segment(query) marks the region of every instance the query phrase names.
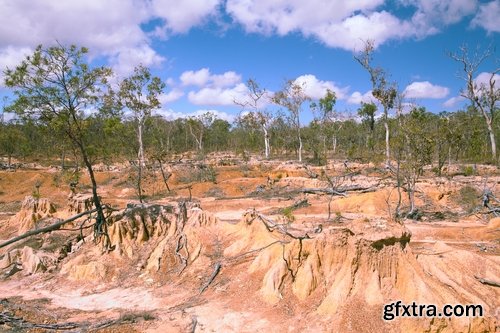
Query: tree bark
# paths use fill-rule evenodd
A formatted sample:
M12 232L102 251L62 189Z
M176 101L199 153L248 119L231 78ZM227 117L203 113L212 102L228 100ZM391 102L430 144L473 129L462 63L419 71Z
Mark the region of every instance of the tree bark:
M385 118L384 122L385 132L386 153L386 165L389 166L390 166L390 134L389 130L388 117L387 110L385 110Z
M487 126L489 134L491 146L492 156L493 163L497 164L496 142L495 135L492 125L491 119L487 118Z
M94 204L97 212L97 216L95 225L94 230L96 239L101 235L107 235L106 226L106 221L101 203L97 191L97 184L93 170L92 165L89 160L84 146L81 142L77 142L81 152L84 163L87 168L92 185L92 192Z
M70 218L45 227L39 229L31 230L21 235L6 241L0 244L0 248L2 248L9 245L26 238L32 236L42 233L49 232L57 229L63 225L73 221L85 215L90 214L96 211L96 207L94 209L80 213Z
M143 143L143 122L142 120L138 120L138 130L137 135L138 133L138 142L139 146L138 151L138 155L139 167L141 167L141 168L145 166L145 161Z
M262 126L264 133L265 151L265 158L268 159L269 159L270 148L269 139L268 131L266 127L265 128L265 124L264 126Z

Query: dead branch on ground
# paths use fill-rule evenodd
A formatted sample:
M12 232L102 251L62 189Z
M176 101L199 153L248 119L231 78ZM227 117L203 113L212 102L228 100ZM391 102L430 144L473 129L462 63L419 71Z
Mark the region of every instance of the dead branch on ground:
M480 283L491 286L496 287L500 287L500 282L497 282L490 280L478 277L479 276L474 276Z
M0 249L11 244L32 236L42 233L45 233L59 229L63 225L73 221L81 217L92 213L98 211L95 207L94 209L80 213L70 218L53 224L46 227L41 228L29 231L19 236L13 238L0 244Z
M219 273L222 267L221 263L217 262L214 267L214 270L208 280L200 289L200 294L204 292L209 286L213 281L215 278Z

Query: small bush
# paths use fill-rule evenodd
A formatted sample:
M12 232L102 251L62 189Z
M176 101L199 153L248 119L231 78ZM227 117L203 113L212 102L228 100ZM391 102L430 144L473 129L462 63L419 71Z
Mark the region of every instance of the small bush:
M470 213L479 205L479 199L480 195L479 191L475 188L468 185L461 188L459 192L452 196L455 202L461 206L464 210Z
M209 181L215 184L216 183L217 173L216 169L212 166L208 166L203 164L198 166L194 167L185 168L179 173L177 178L179 183L205 182Z
M293 222L295 220L295 216L293 214L293 208L291 207L287 207L282 209L282 214L289 222Z
M472 166L462 166L461 169L461 173L465 176L472 176L476 174L476 171L474 167Z

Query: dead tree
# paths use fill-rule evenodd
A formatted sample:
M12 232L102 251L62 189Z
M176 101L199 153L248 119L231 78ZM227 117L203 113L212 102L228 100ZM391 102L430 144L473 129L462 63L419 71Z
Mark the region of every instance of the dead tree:
M491 156L494 163L497 164L497 158L496 141L494 129L494 116L500 100L500 85L496 82L500 68L495 69L490 73L486 73L489 77L488 82L478 82L477 72L484 61L493 55L493 50L490 48L483 52L477 51L471 56L466 45L460 47L460 51L456 53L449 53L450 57L462 66L463 74L459 76L466 82L466 88L461 91L461 96L469 100L473 109L479 111L485 120L489 135L491 147Z

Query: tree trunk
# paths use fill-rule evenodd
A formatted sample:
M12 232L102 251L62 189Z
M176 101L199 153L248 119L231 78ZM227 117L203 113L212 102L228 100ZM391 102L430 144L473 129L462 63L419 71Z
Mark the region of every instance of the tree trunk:
M161 158L156 159L158 160L162 176L164 183L169 193L171 192L170 188L168 184L168 178L165 174L163 168L163 164Z
M80 149L84 163L87 168L92 185L92 192L94 204L97 211L96 223L94 227L95 237L99 237L102 235L107 235L106 225L106 221L101 203L97 191L97 185L95 177L92 166L87 156L86 151L82 143L78 142L78 145Z
M337 138L335 134L332 139L333 150L333 154L336 154L337 142Z
M262 126L264 133L265 151L265 158L268 159L269 159L269 152L270 148L269 141L269 137L267 129L265 126Z
M139 146L138 151L138 158L140 168L145 166L144 150L143 145L143 134L142 136L143 128L143 122L140 120L138 120L138 142Z
M496 149L496 143L495 134L492 125L491 120L488 119L487 122L487 126L489 134L491 146L492 160L493 163L497 164L497 161L496 156L497 158Z
M299 142L298 157L298 161L301 162L302 162L302 151L303 145L300 133L299 134L298 138Z
M61 169L64 170L65 168L65 149L63 149L61 155Z
M390 166L390 145L389 141L390 137L388 119L387 110L385 110L385 119L384 123L385 131L386 151L386 165L389 166Z

